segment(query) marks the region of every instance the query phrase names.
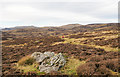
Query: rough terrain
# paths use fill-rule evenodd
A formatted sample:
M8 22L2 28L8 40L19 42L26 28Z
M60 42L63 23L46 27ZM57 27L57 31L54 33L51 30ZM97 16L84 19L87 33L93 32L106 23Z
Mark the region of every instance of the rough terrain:
M54 72L54 71L48 74L55 75L53 74L62 75L119 75L119 69L118 58L119 52L118 54L119 48L119 40L118 33L119 35L117 24L115 23L112 23L108 24L97 24L81 25L77 24L77 27L75 24L67 25L61 27L57 27L33 28L35 27L22 29L8 30L2 31L2 57L2 64L3 68L2 69L3 75L28 75L35 74L44 75L47 73L40 73L38 70L37 72L34 70L30 71L24 70L25 66L21 71L21 69L14 67L18 65L16 65L21 59L22 58L35 52L39 52L43 53L49 51L49 52L53 52L56 54L62 53L66 58L66 62L65 66L61 68L58 72ZM30 66L26 66L27 69ZM64 36L64 38L61 37ZM74 67L74 68L71 67L75 66ZM86 68L81 68L84 67Z

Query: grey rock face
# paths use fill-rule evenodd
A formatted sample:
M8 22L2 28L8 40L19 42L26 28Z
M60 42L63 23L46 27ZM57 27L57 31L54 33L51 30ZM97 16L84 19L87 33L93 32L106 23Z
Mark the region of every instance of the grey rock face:
M30 56L34 58L40 57L39 56L43 53L40 52L35 52Z
M30 56L36 59L36 63L37 62L40 64L39 67L40 72L44 72L49 73L52 71L58 71L60 67L64 66L66 62L65 58L63 57L62 53L56 54L53 52L45 52L43 53L39 52L35 52Z

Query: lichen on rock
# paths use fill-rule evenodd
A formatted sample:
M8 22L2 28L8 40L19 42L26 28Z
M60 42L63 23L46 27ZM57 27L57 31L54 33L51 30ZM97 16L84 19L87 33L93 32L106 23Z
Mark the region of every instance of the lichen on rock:
M63 53L56 54L53 52L45 52L43 53L39 52L35 52L30 56L32 57L37 61L35 62L39 63L39 68L40 72L44 72L49 73L52 71L57 71L62 67L65 65L66 61L62 54Z

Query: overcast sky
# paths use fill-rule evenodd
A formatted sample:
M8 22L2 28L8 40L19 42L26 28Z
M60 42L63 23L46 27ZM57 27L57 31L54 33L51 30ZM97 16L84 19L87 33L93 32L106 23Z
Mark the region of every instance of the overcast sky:
M32 25L41 27L44 26L59 26L69 24L73 24L77 23L82 24L101 23L115 23L113 22L117 23L118 21L118 2L119 0L83 0L51 0L53 1L47 0L0 0L0 27L4 28L6 27L23 26L28 26Z

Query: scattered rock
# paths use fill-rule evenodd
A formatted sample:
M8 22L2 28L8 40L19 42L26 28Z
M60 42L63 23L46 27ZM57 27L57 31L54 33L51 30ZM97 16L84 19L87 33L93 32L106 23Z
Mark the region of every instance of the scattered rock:
M43 53L39 52L35 52L30 56L34 58L35 58L36 62L38 62L40 64L39 67L40 72L50 73L52 71L57 71L62 67L65 65L66 61L62 54L63 53L56 54L53 52L45 52Z

